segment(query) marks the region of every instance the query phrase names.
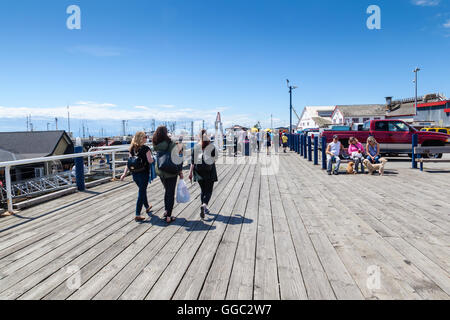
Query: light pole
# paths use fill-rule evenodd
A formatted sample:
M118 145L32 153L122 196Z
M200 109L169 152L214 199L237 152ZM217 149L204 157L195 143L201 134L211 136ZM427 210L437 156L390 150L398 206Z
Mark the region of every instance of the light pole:
M415 114L417 117L417 113L418 97L418 88L417 79L418 73L421 69L417 67L416 67L414 71L413 71L415 74L415 81L414 79L415 87Z
M290 86L290 83L288 79L287 80L287 85L289 89L290 97L290 119L289 134L292 134L292 91L295 89L299 87L295 86Z

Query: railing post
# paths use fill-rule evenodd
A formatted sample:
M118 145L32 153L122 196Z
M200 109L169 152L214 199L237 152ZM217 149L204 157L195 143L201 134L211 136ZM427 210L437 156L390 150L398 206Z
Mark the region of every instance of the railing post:
M294 150L297 154L298 152L298 137L295 133L293 137L294 137L295 148Z
M419 146L418 145L418 136L417 134L413 134L412 137L412 167L413 169L417 169L417 164L416 160L415 147Z
M303 156L303 135L301 134L299 134L299 152L300 156Z
M319 141L318 136L315 136L314 139L314 165L318 165L318 157Z
M298 148L297 146L297 154L300 154L301 142L300 136L298 133L296 136Z
M308 135L307 133L303 135L305 136L303 137L304 141L303 144L304 142L304 149L303 151L304 155L304 159L307 159L307 141Z
M76 173L76 179L77 187L79 191L85 191L85 186L84 167L84 161L82 157L80 157L75 159ZM81 146L76 146L75 149L75 153L82 153L83 151L83 147Z
M116 172L115 157L115 152L112 152L112 180L115 181L116 177Z
M91 156L88 156L88 174L92 173L91 172Z
M308 161L312 161L312 140L311 136L308 136Z
M322 137L322 147L321 145L322 151L322 169L325 170L327 169L326 150L327 146L326 141L326 137Z
M5 167L5 177L7 196L7 200L8 214L14 214L12 198L12 191L11 172L11 167L7 166L9 167Z

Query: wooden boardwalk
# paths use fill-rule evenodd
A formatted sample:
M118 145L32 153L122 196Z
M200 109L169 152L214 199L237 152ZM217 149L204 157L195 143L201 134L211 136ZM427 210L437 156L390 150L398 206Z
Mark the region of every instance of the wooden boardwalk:
M328 176L321 170L295 154L279 154L279 172L275 175L265 175L258 164L221 165L218 169L220 182L216 186L210 206L212 214L203 222L199 217L199 187L189 184L193 200L189 204L177 204L173 213L179 218L169 226L160 220L163 210L163 190L159 181L152 182L148 191L156 216L139 225L133 219L137 189L130 180L98 186L87 192L70 195L23 211L17 216L0 219L0 299L295 299L449 299L450 295L450 173L423 173L409 169L400 169L385 176Z

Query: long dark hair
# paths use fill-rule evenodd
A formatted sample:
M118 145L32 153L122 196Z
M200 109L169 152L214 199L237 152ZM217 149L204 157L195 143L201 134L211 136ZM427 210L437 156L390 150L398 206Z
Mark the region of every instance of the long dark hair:
M200 132L201 146L203 150L210 144L210 140L207 135L207 131L206 129L202 129Z
M156 130L154 134L152 139L153 147L165 141L169 143L171 139L169 138L168 133L167 127L163 126L159 126Z

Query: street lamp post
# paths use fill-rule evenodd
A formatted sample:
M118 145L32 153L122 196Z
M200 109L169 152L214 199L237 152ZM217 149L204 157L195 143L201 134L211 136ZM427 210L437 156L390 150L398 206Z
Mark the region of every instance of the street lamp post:
M289 134L292 134L292 91L297 88L299 87L295 86L290 86L290 84L289 80L285 80L287 81L287 85L289 89L290 99L290 119Z
M413 71L415 74L415 81L414 79L415 87L415 114L417 117L417 113L418 97L418 88L417 79L418 73L421 69L417 67L416 67L414 71Z

